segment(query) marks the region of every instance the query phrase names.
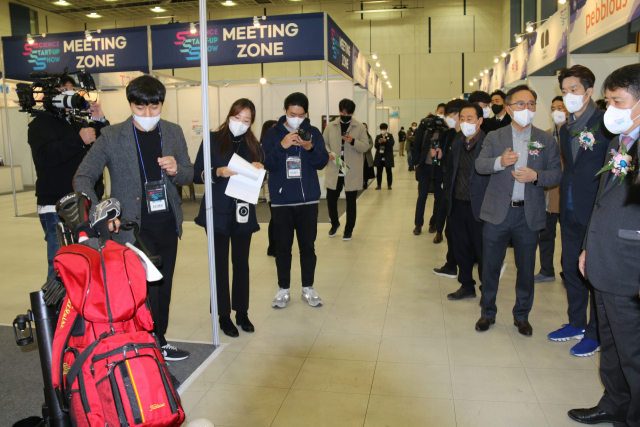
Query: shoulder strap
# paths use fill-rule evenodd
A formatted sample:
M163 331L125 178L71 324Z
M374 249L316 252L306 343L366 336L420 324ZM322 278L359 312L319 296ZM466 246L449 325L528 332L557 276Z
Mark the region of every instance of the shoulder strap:
M90 356L102 339L109 335L107 334L103 334L89 346L78 356L72 365L69 370L66 379L65 396L65 401L69 402L72 386L75 380L81 372L84 364Z

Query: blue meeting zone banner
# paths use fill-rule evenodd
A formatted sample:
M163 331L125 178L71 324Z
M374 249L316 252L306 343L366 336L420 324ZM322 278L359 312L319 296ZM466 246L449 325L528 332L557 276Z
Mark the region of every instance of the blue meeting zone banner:
M207 21L208 66L296 61L324 60L324 24L323 13L311 13L289 15L267 16L265 20L259 19L260 26L256 27L252 18L247 18L211 21ZM199 27L195 33L191 33L189 23L151 26L152 48L152 63L154 69L162 69L199 67L201 49Z
M130 71L149 71L148 56L147 27L135 27L109 30L103 30L99 33L91 33L92 39L87 40L84 32L79 32L48 34L44 37L34 37L34 42L30 44L25 36L2 37L5 59L6 78L18 80L33 81L28 75L35 72L62 73L66 67L69 71L84 70L92 74L99 73Z
M330 64L350 78L353 78L353 54L354 44L331 18L327 15L327 33L329 50L328 55L328 60Z

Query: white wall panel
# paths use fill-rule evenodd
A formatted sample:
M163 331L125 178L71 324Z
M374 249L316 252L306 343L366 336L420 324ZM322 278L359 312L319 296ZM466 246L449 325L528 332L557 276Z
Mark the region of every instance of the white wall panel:
M546 76L542 77L529 77L527 80L528 85L537 93L537 103L536 114L534 118L533 125L541 129L546 130L551 129L552 123L550 109L553 98L561 94L558 84L557 76Z

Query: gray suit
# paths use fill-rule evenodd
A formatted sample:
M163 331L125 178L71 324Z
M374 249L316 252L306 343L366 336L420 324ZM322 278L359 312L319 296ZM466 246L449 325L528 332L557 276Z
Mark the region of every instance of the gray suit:
M495 171L494 167L497 158L501 157L506 148L510 148L515 151L512 133L515 128L507 126L489 133L485 139L480 153L475 165L478 174L492 174L481 209L480 218L485 221L483 233L483 263L482 318L495 318L497 311L495 302L498 288L500 271L506 252L509 240L513 241L515 261L517 269L516 294L516 303L513 309L514 320L526 321L532 306L534 297L534 276L535 260L539 231L546 226L546 210L544 188L554 186L560 182L562 174L561 162L557 141L547 133L535 127L531 126L531 140L540 142L544 147L535 158L526 151L520 153L527 156L527 166L538 173L538 184L528 183L524 184L524 207L512 207L511 203L515 180L511 173L515 166L510 166L501 171Z
M96 181L106 166L109 171L111 182L111 197L120 200L123 220L135 221L140 225L142 185L140 177L137 146L133 130L133 118L131 117L122 123L103 128L100 136L82 162L74 178L74 190L86 192L93 200L98 200L93 189ZM177 175L173 177L164 174L168 200L175 217L178 237L182 235L183 214L181 208L181 200L175 185L186 185L193 180L193 165L191 164L183 132L179 125L161 119L160 124L163 145L162 152L163 156L174 156L178 164ZM135 241L132 232L120 232L112 237L121 244Z

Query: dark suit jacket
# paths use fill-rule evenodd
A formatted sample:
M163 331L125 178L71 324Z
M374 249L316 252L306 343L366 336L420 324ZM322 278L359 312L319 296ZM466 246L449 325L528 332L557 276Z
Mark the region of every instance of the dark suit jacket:
M573 136L565 124L560 128L560 141L562 154L565 165L561 183L560 220L564 220L566 213L569 186L571 186L572 200L574 213L579 223L587 226L595 200L599 183L599 177L595 175L603 166L610 140L607 136L606 129L602 121L604 113L597 108L587 123L587 129L591 129L599 123L598 131L594 135L598 143L593 146L593 151L580 148L574 162L571 146Z
M489 133L485 138L481 152L475 163L476 171L480 174L491 174L490 180L481 209L481 219L496 225L502 223L506 218L510 205L515 180L511 173L515 165L510 166L503 170L496 172L494 168L495 159L502 155L506 148L513 148L512 126L508 126ZM546 207L544 191L544 187L552 187L560 182L562 175L561 161L557 143L551 135L538 128L532 126L531 137L533 141L537 141L546 147L535 158L527 153L528 159L526 166L538 172L538 181L536 186L531 183L525 183L524 206L527 223L531 230L540 230L546 227Z
M484 130L487 135L489 131L490 132L510 125L512 121L511 116L507 113L500 122L495 116L484 120L482 126L483 132Z
M612 172L603 172L599 177L599 187L587 231L583 248L586 252L586 275L595 288L603 292L626 296L638 296L640 279L640 189L638 185L631 186L633 176L628 176L619 186L620 180L611 181ZM607 148L617 150L619 143L619 137L615 137ZM637 156L638 141L630 149L631 156ZM606 154L605 164L612 158L611 154Z
M480 214L484 198L491 176L489 175L479 175L473 166L470 175L471 199L471 205L474 217L477 221L481 222ZM462 133L458 133L453 141L450 156L451 157L450 166L447 170L447 177L446 181L452 183L446 189L449 194L449 200L453 200L455 192L456 183L456 179L458 172L460 154L464 144L465 138ZM481 151L485 136L484 132L481 132L474 151L473 163L477 159ZM451 202L448 208L448 214L451 215Z
M394 155L393 148L395 141L391 133L387 133L386 137L387 141L383 144L385 148L384 150L385 156L385 167L394 167ZM376 136L375 142L375 146L376 152L374 160L374 166L376 167L380 166L382 156L379 149L381 144L380 140L383 136L380 134Z

